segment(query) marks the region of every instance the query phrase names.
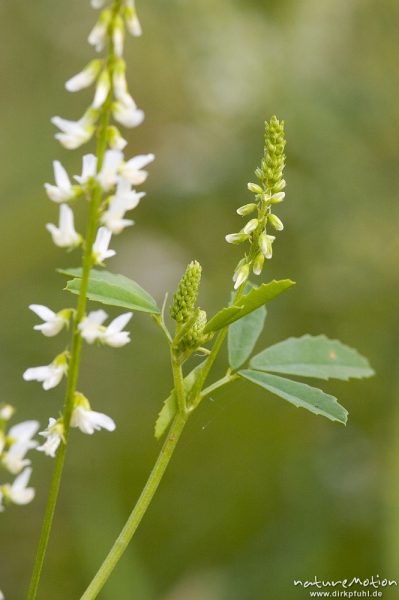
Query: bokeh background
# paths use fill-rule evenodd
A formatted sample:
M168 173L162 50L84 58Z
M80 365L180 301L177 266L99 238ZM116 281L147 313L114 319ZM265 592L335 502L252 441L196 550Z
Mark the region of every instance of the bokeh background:
M378 375L371 381L324 384L351 412L346 428L300 410L244 383L216 393L192 418L158 494L133 543L101 595L103 600L282 600L308 597L292 585L295 578L379 575L399 579L398 305L399 203L398 3L393 0L153 0L138 5L145 36L127 42L130 88L146 115L145 125L129 133L129 154L153 152L158 156L146 186L147 196L135 213L136 226L114 241L118 253L108 267L139 280L161 303L165 290L172 292L188 261L196 257L205 268L200 304L211 313L225 304L240 249L226 245L223 236L241 226L235 209L250 198L246 188L263 150L263 121L274 113L285 119L288 142L287 200L277 211L287 227L275 243L275 256L265 272L266 278L292 277L298 286L271 305L260 348L292 335L325 333L355 347L368 356ZM26 367L48 363L68 338L47 340L31 330L35 319L26 306L34 301L59 309L71 302L55 267L78 265L80 255L54 248L43 225L57 219L57 208L43 195L43 181L52 181L51 161L58 157L72 172L79 173L81 153L64 151L53 139L52 114L77 119L90 101L90 94L66 95L62 84L93 56L85 40L96 16L86 1L3 1L0 5L1 22L0 167L0 398L18 406L18 419L39 418L42 424L57 414L64 396L62 386L44 394L39 385L21 381ZM101 432L92 437L73 432L40 598L51 600L77 599L104 556L138 494L160 448L152 435L155 418L171 386L167 350L158 331L145 315L134 315L132 344L120 350L85 348L80 387L98 409L112 415L118 424L116 434ZM0 585L9 600L24 599L51 475L52 460L37 453L33 458L36 501L27 507L10 507L0 518ZM398 590L383 596L398 599Z

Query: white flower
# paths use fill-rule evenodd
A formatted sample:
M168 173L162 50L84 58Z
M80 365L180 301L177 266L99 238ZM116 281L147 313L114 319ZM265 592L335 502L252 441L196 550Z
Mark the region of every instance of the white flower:
M3 501L3 493L0 486L0 512L2 512L4 511L4 507L2 503ZM2 594L0 590L0 600L4 600L4 596Z
M54 185L47 183L44 184L48 197L53 201L58 203L67 201L74 198L76 194L76 192L69 179L67 172L59 161L54 161L53 164L54 174L56 185Z
M119 150L107 150L105 153L103 162L102 167L97 177L100 184L104 191L108 191L117 183L118 177L118 170L123 160L123 153Z
M27 486L32 472L32 468L26 468L14 481L10 486L10 484L6 484L2 487L2 491L5 498L10 501L14 503L19 505L23 505L27 504L33 500L35 493L34 488L28 488Z
M0 405L0 419L6 421L8 421L13 415L15 411L15 409L12 405L8 404L4 404Z
M81 176L74 176L74 179L81 185L85 185L91 177L94 177L96 173L97 163L97 157L92 154L83 155L82 172Z
M239 266L234 274L233 279L234 283L235 281L234 289L238 289L247 279L249 275L250 269L249 270L249 265L244 262L241 266Z
M92 85L96 79L102 66L103 61L99 59L95 59L90 62L83 70L68 80L65 84L65 88L70 92L74 92L79 91Z
M23 377L25 381L34 381L43 382L43 390L48 390L57 386L67 372L68 368L66 354L64 353L57 356L52 363L46 366L42 366L31 368L29 368L24 372Z
M112 18L112 12L109 10L104 10L101 14L98 21L90 33L88 39L89 44L94 46L97 52L101 51L104 47L106 42L107 36L108 27Z
M38 432L39 424L37 421L31 420L29 421L22 422L12 427L7 434L7 441L10 445L10 447L3 457L2 462L9 472L16 474L20 472L26 465L30 464L31 461L25 458L26 453L31 449L36 447L39 444L31 438Z
M108 315L104 310L97 310L89 313L79 324L79 328L81 335L87 342L91 344L97 341L112 347L121 347L130 342L130 334L126 331L122 331L124 326L129 322L132 316L131 312L125 313L115 318L106 328L103 324Z
M92 311L80 322L78 327L80 331L81 335L85 341L91 344L100 338L105 328L101 326L108 316L106 312L102 310Z
M138 36L142 35L142 31L140 23L137 16L134 0L126 0L125 17L126 23L129 33L134 36Z
M132 97L126 92L123 97L123 99L115 102L112 107L113 115L116 121L128 128L133 128L139 125L143 122L145 114L142 110L138 109Z
M56 313L44 305L39 305L33 304L28 307L45 322L34 326L34 330L40 331L47 337L51 337L57 335L63 328L63 327L69 323L70 310L66 309Z
M126 75L125 77L126 66L124 60L118 60L115 66L113 73L113 89L115 96L118 100L124 100L128 92L127 88Z
M80 120L76 121L67 120L58 116L52 117L51 122L63 132L55 134L55 138L67 149L75 149L90 140L95 130L94 123L94 119L95 115L89 111Z
M54 244L60 247L72 248L78 246L81 242L81 236L76 231L74 227L74 218L72 209L67 204L61 204L59 218L59 227L57 227L53 224L46 224L46 228L51 234Z
M155 157L154 154L149 154L145 155L139 155L131 159L121 166L120 173L122 177L128 181L132 185L139 185L143 183L147 178L148 172L142 169L145 166L153 161Z
M120 16L117 16L114 21L113 32L113 43L115 55L119 58L123 56L124 34L124 29L123 22Z
M99 79L96 88L94 99L92 104L93 108L98 109L103 105L107 97L110 90L111 84L109 75L108 70L104 70Z
M127 146L127 141L121 135L117 127L113 126L109 126L107 130L107 140L111 149L116 150L122 150Z
M97 9L99 9L103 7L105 3L106 0L91 0L91 4L92 8Z
M100 227L97 232L95 243L93 245L93 257L96 264L102 264L104 260L113 256L117 253L113 250L109 250L108 247L112 236L112 232L105 227Z
M128 312L121 315L116 318L108 325L103 333L100 338L103 343L112 347L121 347L125 345L130 342L130 333L122 330L132 317L132 313Z
M116 194L110 198L110 202L107 210L102 217L102 223L114 234L120 233L126 226L133 225L134 221L128 219L124 219L124 215L126 211L134 209L138 204L140 200L146 193L139 193L131 189L131 184L126 180L121 178L118 183L117 187Z
M49 422L47 429L38 434L46 438L46 441L40 446L36 450L44 452L47 456L55 457L55 454L60 444L64 439L64 426L62 421L51 418L50 417Z
M71 427L78 427L83 433L91 435L96 431L101 429L105 429L109 431L114 431L116 427L115 422L107 415L88 409L83 406L76 406L73 411L71 421Z
M3 594L0 589L0 600L5 600L4 594ZM2 509L1 505L1 501L2 495L0 491L0 512Z

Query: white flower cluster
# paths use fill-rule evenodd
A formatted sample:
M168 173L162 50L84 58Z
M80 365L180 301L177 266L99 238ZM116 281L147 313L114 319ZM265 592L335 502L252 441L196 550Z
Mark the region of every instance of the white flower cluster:
M142 35L133 0L122 0L117 9L105 7L106 0L91 0L91 7L102 10L95 26L91 32L88 41L99 53L109 44L108 59L95 58L79 73L68 80L65 85L68 92L75 92L95 85L94 95L90 106L79 120L73 121L56 116L51 121L60 131L54 136L66 149L75 149L89 141L97 130L102 137L97 158L94 154L84 154L81 174L70 177L60 161L53 161L54 183L45 183L45 190L50 200L59 205L59 216L58 225L50 223L46 225L55 245L70 250L82 245L87 248L87 241L75 229L74 214L70 204L80 198L91 200L96 196L100 200L96 234L91 253L91 266L98 265L104 266L104 262L116 254L110 247L111 237L135 223L125 215L136 207L145 194L134 189L146 181L148 174L144 168L154 160L154 154L139 155L126 160L123 151L127 143L116 125L107 123L109 112L117 123L129 128L137 127L144 120L144 113L137 106L129 92L125 74L126 67L123 55L125 28L134 36ZM30 308L43 322L33 327L47 337L56 336L73 319L79 335L89 344L96 342L113 347L125 346L130 340L130 333L123 330L132 317L132 312L122 314L105 326L107 314L101 310L92 312L77 321L74 309L66 309L56 312L43 305L32 304ZM76 391L70 424L88 435L101 428L112 432L116 426L110 417L91 410L88 400ZM46 391L56 387L68 373L70 357L66 350L57 356L50 364L27 369L22 376L27 381L38 380ZM65 436L65 424L62 418L58 419L50 418L47 429L39 434L46 439L37 449L53 457Z
M0 484L0 512L4 510L4 503L11 503L22 505L29 503L34 497L34 489L27 487L32 470L29 466L32 462L25 457L28 451L38 446L38 442L33 439L39 428L39 423L34 420L28 420L12 426L8 429L8 422L14 414L14 408L8 404L2 404L0 407L0 465L12 475L16 476L12 483Z

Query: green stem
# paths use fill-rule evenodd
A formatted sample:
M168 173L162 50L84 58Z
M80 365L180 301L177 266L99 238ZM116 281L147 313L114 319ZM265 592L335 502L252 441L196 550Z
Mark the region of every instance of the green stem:
M171 362L173 375L174 385L177 401L179 412L184 415L187 411L186 399L186 395L184 386L184 382L182 370L181 363L174 351L172 346L170 350L171 356Z
M203 390L199 396L199 401L198 403L211 393L227 384L233 382L240 377L235 373L231 373L230 370L224 377L218 380ZM198 405L196 404L192 407L194 408Z
M64 441L57 452L51 484L33 570L28 593L27 600L35 600L37 593L46 552L50 535L64 467L67 443L69 438L70 424L74 403L74 398L79 374L82 345L82 340L78 326L85 314L90 272L93 264L92 251L99 222L99 211L101 203L102 193L101 187L96 183L92 193L88 218L84 252L82 263L82 274L81 285L75 317L73 323L71 348L66 396L63 409ZM101 169L107 145L107 129L110 117L113 94L112 84L108 97L103 107L99 125L97 147L97 172ZM110 47L108 61L108 67L112 82L112 71L114 63L114 54L112 40L110 35ZM120 9L120 0L115 0L114 9L114 17Z
M148 508L165 472L185 425L187 420L187 416L178 413L173 422L158 458L143 490L123 529L118 537L94 578L82 596L80 600L92 600L98 596L113 570L122 556Z

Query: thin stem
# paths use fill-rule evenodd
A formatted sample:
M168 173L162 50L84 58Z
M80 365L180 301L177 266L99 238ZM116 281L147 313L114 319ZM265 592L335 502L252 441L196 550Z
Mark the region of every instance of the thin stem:
M52 526L64 467L67 443L69 438L70 424L80 367L82 340L78 326L85 314L90 273L93 264L92 251L99 222L99 212L102 196L102 189L97 183L93 189L88 217L84 252L82 262L82 274L80 291L72 331L72 340L66 393L63 411L64 437L64 442L60 447L56 456L53 474L47 503L28 594L28 600L35 600L37 593L44 561ZM97 152L97 171L101 169L107 144L107 129L110 117L113 93L112 84L108 97L103 107L98 131ZM112 72L114 61L114 50L111 36L108 64L112 82ZM114 9L114 17L120 9L120 0L115 0Z
M178 413L173 422L169 431L168 435L153 469L141 494L124 527L94 578L82 596L80 600L92 600L98 596L113 570L122 556L148 508L165 472L185 425L187 420L187 416Z
M200 401L207 396L216 390L234 381L240 377L238 375L229 371L224 377L218 380L203 390L202 391L199 397Z
M171 361L174 384L175 394L176 392L177 401L179 412L184 415L187 411L186 396L184 385L184 382L182 370L181 363L174 351L172 346L170 350L171 357Z

